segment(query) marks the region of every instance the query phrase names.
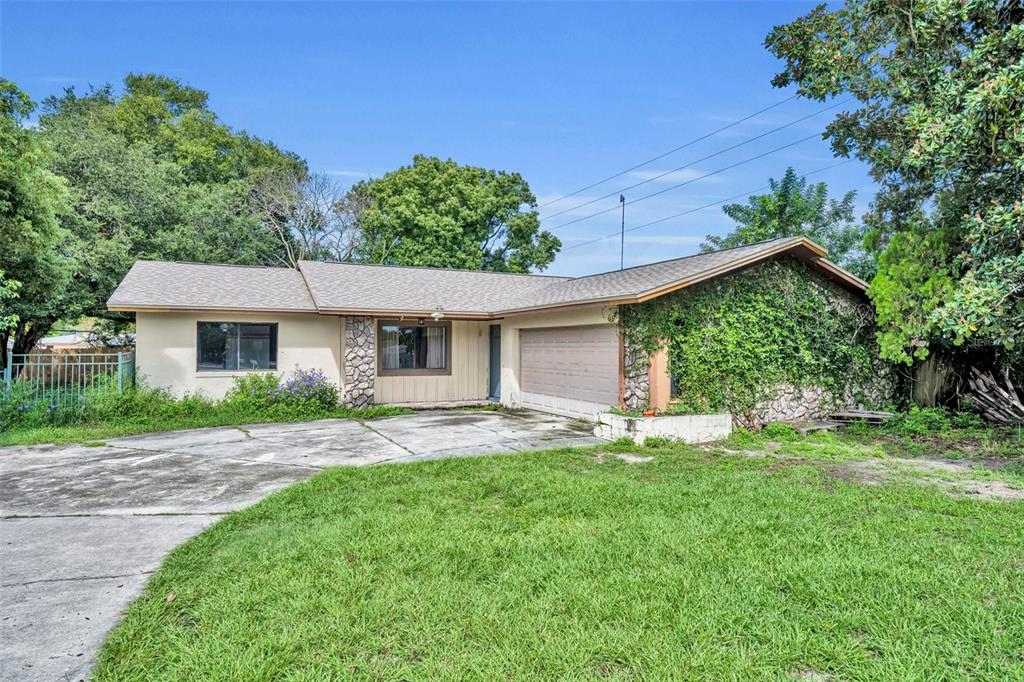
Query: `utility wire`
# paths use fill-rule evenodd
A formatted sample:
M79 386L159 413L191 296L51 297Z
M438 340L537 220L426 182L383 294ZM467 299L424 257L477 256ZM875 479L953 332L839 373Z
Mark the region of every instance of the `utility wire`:
M818 132L806 137L734 163L719 169L649 194L630 201L631 205L693 183L775 153L803 143L820 136ZM554 232L565 227L596 217L617 209L618 205L560 224L547 231Z
M560 211L545 217L545 221L553 218L625 192L648 183L653 182L673 173L685 170L690 166L716 157L809 119L849 102L854 98L848 98L842 101L835 103L743 141L677 167L623 188L618 189L610 193Z
M745 197L770 188L768 184L697 207L623 230L627 233L642 229L722 204L726 202ZM578 248L620 235L620 233L612 233L607 235L589 240L563 248L562 251ZM827 171L851 162L851 158L807 173L801 177L806 177Z
M699 137L608 177L547 202L538 206L540 208L551 205L609 181L686 148L766 112L796 99L798 95L794 94L788 98L764 108Z

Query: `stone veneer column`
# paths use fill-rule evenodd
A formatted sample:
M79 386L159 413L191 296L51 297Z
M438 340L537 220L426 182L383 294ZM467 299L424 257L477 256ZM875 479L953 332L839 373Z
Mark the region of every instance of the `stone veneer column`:
M370 317L351 317L345 317L344 348L344 404L353 407L365 407L374 403L374 386L376 371L376 356L374 319Z
M623 342L624 361L623 366L624 383L623 388L623 406L628 410L644 409L648 406L650 394L650 380L649 376L650 358L643 350L632 346L626 337Z

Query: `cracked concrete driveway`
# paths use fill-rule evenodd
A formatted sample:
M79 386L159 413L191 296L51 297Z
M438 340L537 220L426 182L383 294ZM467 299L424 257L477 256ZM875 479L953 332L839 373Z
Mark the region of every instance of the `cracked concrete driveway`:
M366 422L339 420L217 428L141 435L108 440L104 446L41 446L0 448L0 673L0 681L77 680L86 678L97 650L127 604L140 594L146 580L168 551L214 522L224 513L246 507L271 492L311 476L326 465L359 465L598 443L587 424L539 413L461 412L426 412Z

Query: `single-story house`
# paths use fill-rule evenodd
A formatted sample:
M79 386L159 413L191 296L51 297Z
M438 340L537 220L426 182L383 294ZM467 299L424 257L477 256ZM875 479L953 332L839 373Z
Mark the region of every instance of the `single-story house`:
M137 261L109 299L108 309L136 314L136 370L152 384L179 394L190 392L222 397L237 377L256 370L286 373L297 368L322 370L338 384L346 404L448 404L492 400L507 405L588 418L610 406L667 406L670 384L665 353L656 353L644 363L643 377L629 370L630 357L614 318L617 307L640 303L780 257L794 258L857 297L865 297L866 283L829 261L823 248L802 237L781 239L582 277L566 277L347 263L302 261L297 269L147 261Z

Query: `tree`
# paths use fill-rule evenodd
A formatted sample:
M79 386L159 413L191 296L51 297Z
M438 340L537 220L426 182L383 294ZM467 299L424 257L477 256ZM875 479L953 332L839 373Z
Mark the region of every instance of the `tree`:
M1020 341L1024 338L1024 75L1024 6L1017 0L848 0L834 12L822 5L792 23L774 28L765 45L786 64L773 83L780 87L796 84L801 95L818 101L848 91L861 103L859 109L839 114L826 130L835 152L867 161L880 188L865 219L870 229L870 244L882 250L879 271L869 292L877 308L883 354L892 359L910 363L938 347L967 345L974 352L988 348L1012 363L1021 359Z
M275 173L269 175L253 189L251 204L253 213L274 231L284 250L289 265L295 268L302 259L346 261L351 260L359 244L361 218L369 204L369 199L361 191L346 191L336 180L325 174L312 174L306 177L291 173Z
M60 217L66 208L67 194L66 183L47 169L52 155L35 130L24 126L24 120L35 108L29 97L9 81L0 79L0 367L5 366L8 341L14 336L14 353L27 353L32 347L36 339L48 330L50 322L66 310L75 311L78 306L78 296L71 280L77 259L74 238L60 226Z
M860 277L870 279L874 273L874 259L861 248L866 228L854 222L854 204L855 192L851 191L838 200L829 198L826 183L808 184L807 179L798 176L793 168L789 166L781 180L769 179L770 193L750 196L747 204L730 204L723 207L723 212L739 224L725 236L708 235L701 246L702 253L784 237L805 236L823 246L828 252L831 259Z
M13 311L14 302L17 298L17 293L21 285L19 281L8 279L2 270L0 270L0 332L8 331L14 328L19 320L19 315ZM7 361L5 357L0 363L0 369L4 366L2 363Z
M459 165L453 161L417 155L412 164L391 172L378 179L358 183L352 190L370 199L370 206L362 214L361 225L362 237L356 253L357 258L368 262L516 272L544 269L554 258L562 243L549 232L540 230L535 197L520 174Z
M290 173L302 177L307 171L303 161L271 144L225 126L207 107L207 94L170 78L153 75L128 75L122 95L117 96L109 85L80 95L72 89L45 101L38 131L53 151L50 170L66 179L69 189L69 210L61 215L61 225L79 244L74 285L84 300L75 312L100 318L99 331L117 332L132 319L130 314L106 312L105 301L136 259L148 259L276 265L286 262L286 255L271 226L264 224L250 209L251 190L270 173ZM74 316L56 310L49 323Z

